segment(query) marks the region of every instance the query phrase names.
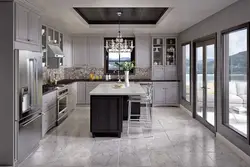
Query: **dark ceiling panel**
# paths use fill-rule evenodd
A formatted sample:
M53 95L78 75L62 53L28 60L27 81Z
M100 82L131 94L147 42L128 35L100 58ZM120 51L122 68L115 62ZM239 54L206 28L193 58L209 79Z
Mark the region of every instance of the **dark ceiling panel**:
M74 8L74 10L89 24L118 24L118 19L117 12L121 11L122 13L121 20L121 24L156 24L168 9L169 8L80 8Z

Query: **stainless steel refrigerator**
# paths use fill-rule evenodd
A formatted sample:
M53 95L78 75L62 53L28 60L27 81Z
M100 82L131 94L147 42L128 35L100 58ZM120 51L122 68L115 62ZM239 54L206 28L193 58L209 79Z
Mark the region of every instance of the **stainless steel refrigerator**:
M33 150L37 148L41 139L42 133L42 120L41 116L42 112L42 84L43 80L42 67L42 53L38 52L34 52L23 50L15 50L15 77L16 85L15 83L16 95L16 100L15 107L16 105L15 122L16 131L15 144L15 155L17 163L21 162L31 154Z

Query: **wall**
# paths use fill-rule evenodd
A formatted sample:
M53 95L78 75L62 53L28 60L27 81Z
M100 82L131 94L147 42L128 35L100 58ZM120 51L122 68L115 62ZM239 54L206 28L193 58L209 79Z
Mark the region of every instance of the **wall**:
M0 1L0 22L5 24L1 24L0 29L0 38L1 36L0 45L0 74L1 78L0 87L1 94L0 99L0 104L1 108L0 113L0 135L1 133L0 142L0 166L4 165L11 166L13 165L14 159L14 105L15 107L14 98L14 70L13 39L14 39L13 34L13 2L4 1L6 2Z
M220 69L222 63L221 48L221 43L220 45L221 38L221 34L220 36L221 31L250 21L250 0L241 0L228 7L212 16L208 18L188 29L180 33L178 39L178 47L181 51L181 44L187 42L195 40L195 39L203 37L217 32L217 82L217 123L217 131L250 156L250 147L245 141L245 139L230 129L222 125L222 101L221 96L222 98L221 85L221 79L222 69ZM188 104L183 101L180 103L190 110L193 108L190 104ZM182 79L182 75L181 73L182 69L180 67L179 72L179 78ZM178 55L180 62L182 56L180 51ZM179 63L182 64L182 62ZM193 93L193 87L192 90Z

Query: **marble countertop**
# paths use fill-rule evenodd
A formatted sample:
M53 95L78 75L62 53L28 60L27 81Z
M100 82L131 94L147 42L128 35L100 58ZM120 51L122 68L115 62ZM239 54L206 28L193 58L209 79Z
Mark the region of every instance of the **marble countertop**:
M62 79L64 80L60 80L56 83L61 84L70 84L76 82L116 82L119 80L115 79L109 80L107 81L103 79L102 80L98 80L82 79ZM179 82L179 80L159 80L143 79L130 79L131 82Z
M140 84L132 83L131 82L129 87L115 88L113 87L118 83L102 83L104 84L99 84L95 89L90 92L90 95L122 95L127 96L134 95L136 96L145 95L146 92L145 91L141 86Z

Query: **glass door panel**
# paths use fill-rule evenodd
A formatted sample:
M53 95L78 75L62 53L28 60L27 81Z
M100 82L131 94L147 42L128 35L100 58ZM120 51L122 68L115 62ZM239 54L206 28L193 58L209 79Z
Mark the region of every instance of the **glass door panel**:
M210 44L206 45L206 56L205 54L206 60L206 119L210 124L214 126L215 124L215 44Z
M163 53L164 55L163 46L164 48L163 42L163 38L154 38L153 41L153 60L154 66L161 65L163 65Z
M200 46L196 48L196 113L201 117L203 117L204 113L203 115L204 97L204 85L203 80L204 76L203 75L204 71L203 60L203 46Z

